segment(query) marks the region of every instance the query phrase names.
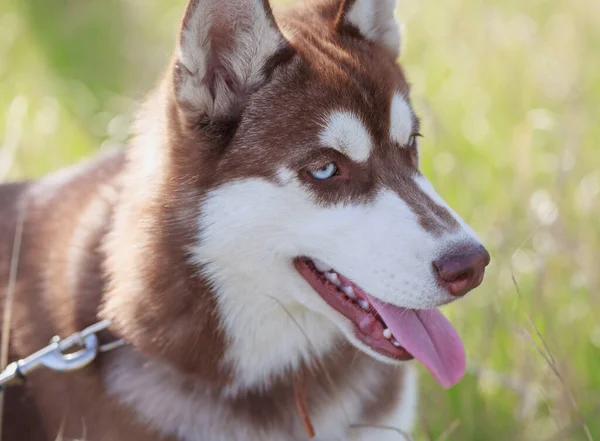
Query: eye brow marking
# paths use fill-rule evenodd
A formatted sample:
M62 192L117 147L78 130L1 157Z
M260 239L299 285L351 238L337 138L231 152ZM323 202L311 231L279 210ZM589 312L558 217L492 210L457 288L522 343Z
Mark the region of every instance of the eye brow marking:
M367 129L356 114L348 111L334 111L329 116L325 124L325 127L320 136L320 140L323 145L330 148L335 149L347 155L353 160L357 162L364 162L369 158L372 148L372 139Z
M398 93L394 93L391 103L390 118L390 138L396 143L401 146L407 145L413 132L414 115L407 101Z

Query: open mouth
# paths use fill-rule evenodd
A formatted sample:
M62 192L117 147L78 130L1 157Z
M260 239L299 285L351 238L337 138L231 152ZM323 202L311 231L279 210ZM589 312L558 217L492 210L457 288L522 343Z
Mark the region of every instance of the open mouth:
M395 360L408 360L415 358L424 364L442 386L449 387L457 383L464 375L466 367L464 348L458 333L446 318L437 309L423 310L416 310L399 307L382 301L366 292L346 277L319 260L305 257L298 257L294 261L297 270L326 303L353 323L356 337L366 345L379 354Z

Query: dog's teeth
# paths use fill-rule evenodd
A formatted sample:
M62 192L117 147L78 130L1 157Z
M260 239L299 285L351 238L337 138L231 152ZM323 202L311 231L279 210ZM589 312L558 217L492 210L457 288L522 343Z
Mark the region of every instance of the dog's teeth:
M396 340L392 340L392 344L396 347L400 347L402 345Z
M365 310L368 311L370 310L369 304L366 300L362 299L357 303Z
M326 279L328 280L333 284L339 287L341 286L341 283L337 274L332 272L327 272L324 274Z
M323 262L317 259L313 259L313 263L318 271L324 273L325 273L331 270L331 267L326 264Z
M383 331L383 336L387 339L391 339L392 335L391 329L387 328Z
M342 286L341 288L345 295L350 298L352 299L356 299L356 296L352 287L350 286Z

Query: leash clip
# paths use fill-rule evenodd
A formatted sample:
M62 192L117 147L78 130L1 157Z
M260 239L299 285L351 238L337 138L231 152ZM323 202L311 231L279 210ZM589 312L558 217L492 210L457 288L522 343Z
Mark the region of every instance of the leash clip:
M76 333L70 337L73 341L62 340L57 336L53 337L48 347L53 349L39 357L39 364L53 370L62 372L67 371L77 370L84 367L94 360L98 351L98 340L95 334L91 334L83 338L80 333ZM72 352L67 352L76 347L80 348Z
M118 347L113 344L108 348L99 347L96 333L106 329L110 324L109 320L97 323L64 339L57 336L53 337L49 345L23 359L10 363L0 374L0 387L23 383L27 374L41 367L45 367L58 372L65 372L77 370L86 366L95 359L99 351L109 350Z

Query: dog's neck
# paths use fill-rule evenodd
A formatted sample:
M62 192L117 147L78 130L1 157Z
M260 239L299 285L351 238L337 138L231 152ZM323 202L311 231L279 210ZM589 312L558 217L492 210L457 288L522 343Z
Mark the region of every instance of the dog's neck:
M196 376L182 373L166 362L147 358L130 348L111 354L107 366L105 378L108 392L137 413L139 419L165 435L175 435L182 440L197 440L200 433L208 439L223 439L225 430L228 439L260 439L270 441L285 439L306 439L306 429L295 401L294 382L302 375L307 414L317 433L315 440L323 441L347 436L350 423L375 423L376 418L397 409L402 390L408 387L414 389L414 378L403 379L399 370L358 353L354 348L347 346L312 369L302 368L297 374L275 380L266 389L238 391L234 396L225 396L218 390ZM407 408L414 406L412 391L408 402L400 401ZM397 416L392 414L394 424L398 424ZM409 413L404 418L410 420L413 415ZM240 424L229 424L233 420ZM407 422L401 421L401 428Z

